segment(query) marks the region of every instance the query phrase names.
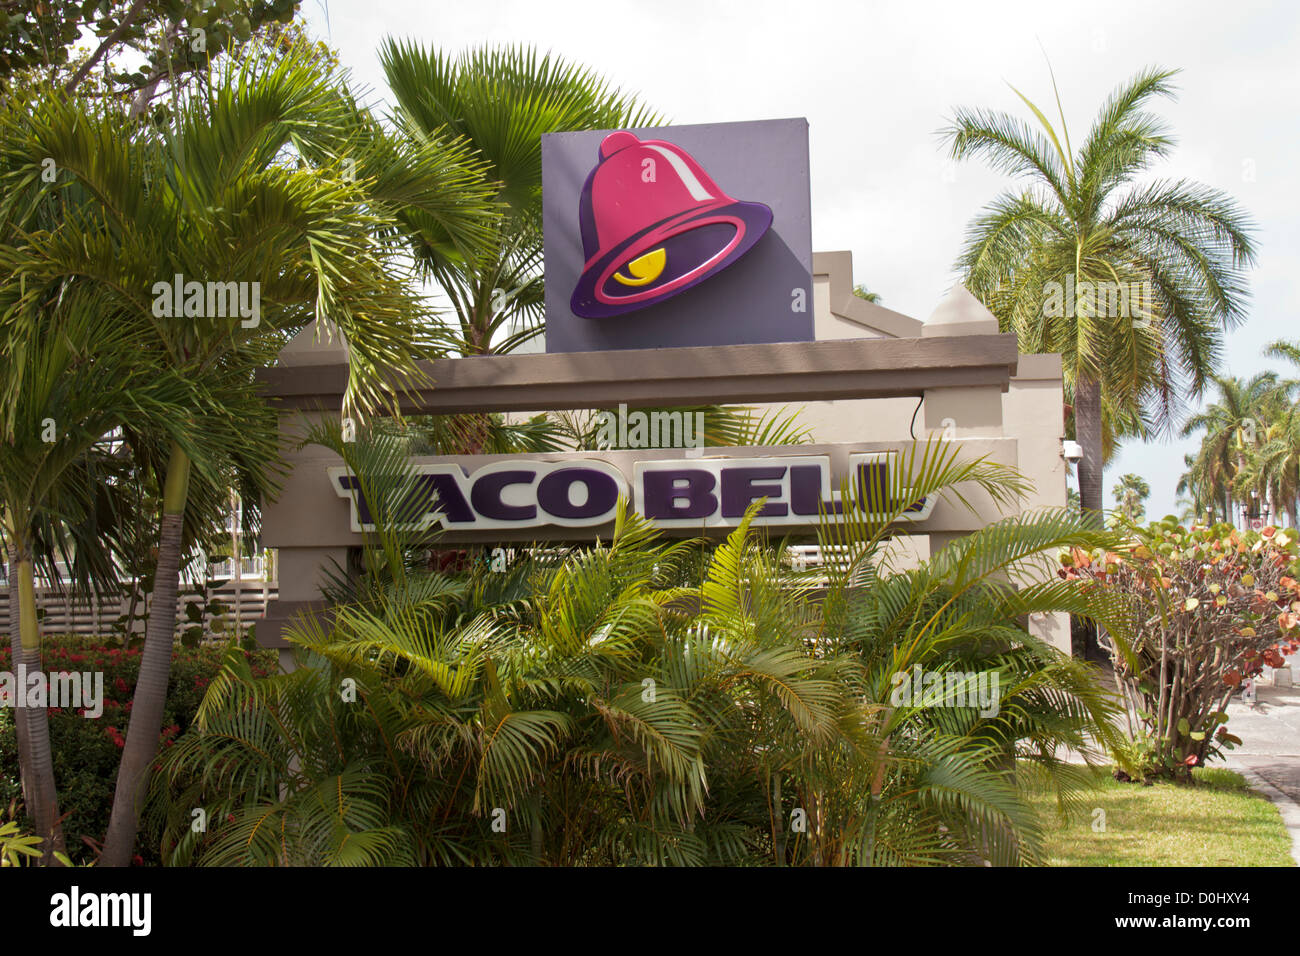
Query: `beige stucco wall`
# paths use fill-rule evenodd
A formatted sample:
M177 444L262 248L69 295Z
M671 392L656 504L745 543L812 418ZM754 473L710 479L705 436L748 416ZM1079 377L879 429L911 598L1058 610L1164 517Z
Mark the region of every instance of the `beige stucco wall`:
M1034 485L1023 508L1062 507L1066 504L1066 464L1061 453L1065 419L1060 355L1022 355L1008 390L999 396L973 390L956 389L928 396L919 407L915 399L895 399L805 403L800 419L812 429L814 440L821 442L882 441L913 435L922 439L930 428L940 430L948 418L961 438L1009 436L1016 438L1018 468ZM921 322L846 296L853 288L852 263L849 253L817 253L814 270L815 329L818 340L879 337L920 332L909 330L924 327ZM1070 652L1070 631L1068 614L1035 615L1030 623L1031 631L1064 652ZM927 558L932 544L926 537L906 537L896 543L896 557L903 561Z

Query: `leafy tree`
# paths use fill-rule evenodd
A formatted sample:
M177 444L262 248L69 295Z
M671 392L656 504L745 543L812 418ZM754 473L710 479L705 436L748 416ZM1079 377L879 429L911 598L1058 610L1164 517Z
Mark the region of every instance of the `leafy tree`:
M254 36L277 36L281 27L292 22L298 7L297 0L44 0L38 3L0 3L0 91L14 83L51 82L71 92L80 90L91 78L97 79L100 93L131 99L135 115L142 113L164 85L181 90L206 72L211 57L238 50ZM139 66L119 70L114 64L124 58ZM83 53L77 46L88 35L91 47Z
M1241 742L1227 731L1226 705L1245 677L1260 674L1264 665L1283 666L1284 656L1300 648L1300 590L1295 577L1300 571L1295 536L1268 526L1261 532L1239 533L1227 523L1188 529L1169 517L1144 527L1130 527L1138 544L1125 553L1075 548L1061 555L1062 578L1084 581L1119 598L1128 608L1129 625L1124 638L1110 647L1115 673L1125 697L1132 747L1119 751L1124 772L1136 778L1151 775L1190 776L1190 768Z
M943 134L953 159L982 158L995 170L1026 180L1025 189L1000 195L971 224L959 265L968 288L996 314L1003 330L1017 333L1022 351L1062 353L1076 437L1085 452L1078 468L1083 509L1101 513L1104 434L1144 433L1172 422L1181 394L1199 395L1220 364L1223 331L1243 322L1247 295L1244 270L1256 260L1249 219L1229 196L1197 183L1156 180L1141 186L1136 179L1168 154L1174 145L1161 118L1145 109L1152 98L1173 96L1172 71L1149 67L1118 87L1106 101L1076 153L1062 112L1059 129L1021 93L1040 128L1005 112L959 109Z

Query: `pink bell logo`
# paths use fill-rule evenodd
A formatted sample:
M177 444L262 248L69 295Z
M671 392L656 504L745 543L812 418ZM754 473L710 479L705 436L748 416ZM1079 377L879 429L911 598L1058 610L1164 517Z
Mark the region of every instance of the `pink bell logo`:
M607 318L647 307L692 287L739 259L768 231L774 217L769 206L735 200L722 191L688 152L667 141L641 140L628 131L611 133L601 142L599 162L588 177L581 194L579 213L585 265L570 301L573 314L587 318Z

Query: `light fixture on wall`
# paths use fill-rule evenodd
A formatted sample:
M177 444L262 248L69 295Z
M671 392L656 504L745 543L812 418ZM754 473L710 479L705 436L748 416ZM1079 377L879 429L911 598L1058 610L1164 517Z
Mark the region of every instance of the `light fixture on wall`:
M1062 456L1072 465L1076 464L1083 458L1083 451L1082 447L1077 441L1062 439Z

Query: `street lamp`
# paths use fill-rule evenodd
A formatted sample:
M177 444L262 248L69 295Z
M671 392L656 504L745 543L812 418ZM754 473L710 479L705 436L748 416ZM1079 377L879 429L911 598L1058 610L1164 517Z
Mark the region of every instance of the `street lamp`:
M1243 518L1249 528L1261 527L1266 523L1271 513L1271 509L1267 501L1261 502L1258 490L1252 490L1250 502L1242 506Z

